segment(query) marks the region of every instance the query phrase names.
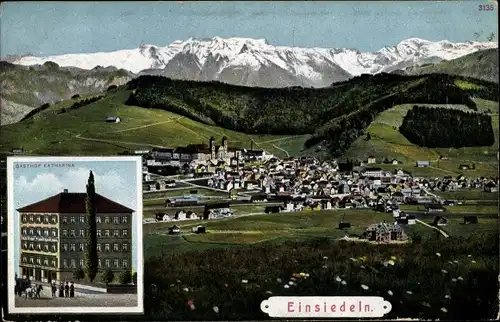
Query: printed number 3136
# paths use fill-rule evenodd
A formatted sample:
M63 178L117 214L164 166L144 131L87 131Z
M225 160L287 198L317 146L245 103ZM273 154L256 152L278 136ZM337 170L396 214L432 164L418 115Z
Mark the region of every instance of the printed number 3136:
M492 11L494 10L494 6L492 5L479 5L478 7L479 11Z

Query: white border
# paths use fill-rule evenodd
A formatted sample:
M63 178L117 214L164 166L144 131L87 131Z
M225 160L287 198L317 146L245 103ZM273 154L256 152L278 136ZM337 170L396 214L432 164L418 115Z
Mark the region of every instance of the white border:
M143 211L142 188L142 156L84 157L76 156L74 157L7 157L7 193L8 227L7 231L8 235L8 254L15 254L14 253L14 233L15 224L13 214L15 210L13 199L14 186L13 183L13 166L15 162L66 162L113 161L117 162L124 161L135 161L137 166L136 172L137 180L137 209L135 210L136 222L136 241L137 245L136 249L137 289L137 306L133 307L80 307L76 306L60 307L15 307L15 300L14 292L15 284L15 267L13 259L8 261L8 279L7 283L8 295L8 314L92 314L113 313L117 314L130 313L144 313L143 293L144 289L143 258L143 227L142 223ZM8 255L11 259L13 255Z

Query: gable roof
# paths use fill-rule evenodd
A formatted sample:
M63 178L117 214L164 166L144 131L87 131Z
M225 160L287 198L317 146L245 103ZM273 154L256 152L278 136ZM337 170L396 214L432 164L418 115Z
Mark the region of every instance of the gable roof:
M85 203L86 193L75 193L63 192L56 195L32 204L31 204L18 209L16 210L24 213L29 212L41 213L39 212L58 213L85 213L86 211ZM131 213L135 211L105 197L96 193L95 203L96 205L96 213Z

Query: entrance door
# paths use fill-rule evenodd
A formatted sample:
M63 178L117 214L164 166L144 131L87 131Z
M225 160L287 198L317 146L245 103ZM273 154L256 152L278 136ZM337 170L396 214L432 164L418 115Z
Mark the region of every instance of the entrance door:
M35 273L35 280L40 281L41 279L41 270L37 270L36 268Z

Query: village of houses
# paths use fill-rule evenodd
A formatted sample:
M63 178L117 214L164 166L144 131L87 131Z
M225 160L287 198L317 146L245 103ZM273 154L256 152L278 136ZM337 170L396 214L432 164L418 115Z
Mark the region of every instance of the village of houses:
M435 226L446 225L446 218L439 214L462 201L457 200L445 200L434 193L441 191L459 191L465 189L474 189L493 194L498 194L498 178L469 178L464 176L435 178L416 178L396 167L393 171L385 171L376 165L383 162L372 157L353 166L347 171L343 171L342 163L338 161L321 162L313 158L289 158L281 160L261 150L229 148L225 136L218 146L211 137L209 147L202 144L172 149L154 149L137 151L133 153L143 155L144 199L153 194L159 194L163 191L179 191L178 196L164 198L164 203L152 208L156 210L155 218L146 218L144 223L173 222L170 233L180 233L180 228L175 222L187 220L214 220L233 216L232 205L265 203L265 213L292 212L311 210L350 209L370 209L393 214L394 221L367 226L364 238L374 241L403 241L408 239L403 227L416 224L415 214L400 209L401 204L421 205L426 213L437 213L431 225ZM220 192L219 196L206 196L197 193L198 189L210 189ZM463 216L464 224L478 223L476 215ZM182 173L182 179L177 175L161 175L162 169L168 169L165 173L176 169ZM205 226L199 225L191 230L196 233L205 233ZM430 161L418 161L414 167L426 167L430 165ZM349 223L339 223L339 229L349 228ZM166 209L174 209L175 213L166 214ZM390 160L391 164L398 165L398 160Z

